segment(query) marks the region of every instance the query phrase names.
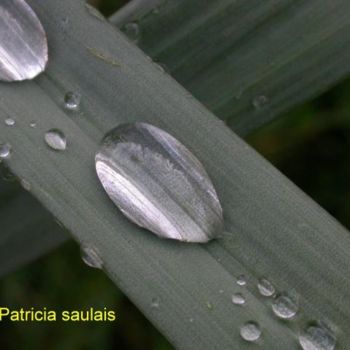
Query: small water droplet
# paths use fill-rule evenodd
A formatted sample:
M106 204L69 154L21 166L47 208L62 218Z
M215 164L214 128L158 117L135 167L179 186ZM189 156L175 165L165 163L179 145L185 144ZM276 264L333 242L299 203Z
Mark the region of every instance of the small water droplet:
M258 282L258 289L261 295L264 296L269 297L275 294L275 288L269 280L265 278L261 278Z
M237 284L241 286L245 286L247 282L246 279L245 275L241 275L239 276L238 276L237 280Z
M250 342L256 341L260 338L261 334L261 330L259 324L253 321L250 321L246 323L240 328L240 334L243 339Z
M12 150L12 148L10 144L8 143L2 143L4 144L0 144L0 159L6 159L10 158Z
M208 309L211 310L213 309L213 306L211 302L207 301L206 304Z
M27 180L23 179L21 179L20 183L23 188L28 191L32 190L31 189L31 186L29 182Z
M90 267L98 269L102 269L103 265L103 262L100 256L99 251L95 247L88 245L82 245L81 248L81 256L84 263Z
M67 92L64 97L65 108L68 110L70 110L74 111L79 109L80 104L81 100L81 96L79 93L73 92Z
M303 350L334 350L336 343L336 339L331 332L326 329L322 327L316 326L309 326L306 331L302 333L299 337L299 342Z
M259 110L260 109L264 108L268 103L269 102L267 97L264 95L258 95L260 96L256 96L253 100L252 103L255 109Z
M298 310L298 305L296 301L291 298L288 294L284 293L282 293L275 298L272 303L272 309L276 316L283 319L289 319L293 318L296 314Z
M244 305L246 301L245 297L240 293L236 293L232 295L232 302L236 305Z
M5 124L8 126L14 126L16 123L14 119L12 118L6 118L5 120Z
M160 299L158 297L154 297L153 299L152 297L151 303L151 307L155 309L158 309L160 305Z
M140 29L138 24L134 22L129 22L131 23L127 23L124 27L124 31L130 40L136 43L139 41L140 37Z
M188 149L168 133L154 126L144 123L134 123L121 125L107 133L95 158L95 163L97 174L108 195L126 217L138 225L147 229L161 237L189 242L205 242L220 235L223 230L222 210L214 188L202 165ZM209 195L207 188L212 189Z
M62 151L66 149L67 141L65 136L63 132L57 129L51 129L45 133L45 140L48 146L53 149L58 151Z
M31 121L33 122L30 122L29 126L32 128L34 128L38 125L37 124L35 121Z

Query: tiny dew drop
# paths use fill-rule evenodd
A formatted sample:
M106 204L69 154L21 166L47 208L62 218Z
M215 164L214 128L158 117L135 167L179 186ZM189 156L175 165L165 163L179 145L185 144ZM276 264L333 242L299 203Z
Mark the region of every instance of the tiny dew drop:
M102 269L103 266L103 262L98 251L95 247L87 245L82 245L81 248L81 256L84 263L90 267L98 269Z
M12 118L6 118L5 120L5 124L8 126L14 126L16 123L14 119Z
M67 141L65 136L63 132L57 129L51 129L45 133L45 140L48 146L53 149L59 151L63 151L66 149Z
M134 22L130 22L130 23L125 24L124 29L125 34L127 35L130 40L136 43L139 41L140 35L140 29L138 24Z
M10 158L12 150L12 148L10 144L9 143L5 143L1 144L0 142L0 159L6 159Z
M282 293L275 298L272 303L272 309L276 316L283 319L289 319L293 318L296 314L298 310L298 305L296 301L290 296L286 293Z
M156 309L158 309L160 305L160 299L158 297L154 297L153 299L152 297L151 304L151 308Z
M269 101L267 97L264 95L258 95L260 96L256 96L253 100L252 103L255 109L259 110L263 108L267 105Z
M32 128L34 128L38 125L37 124L35 121L31 121L33 122L30 122L29 126Z
M81 100L81 96L79 93L73 92L67 92L64 97L64 101L65 107L67 110L71 110L74 111L79 109L80 104Z
M219 236L223 230L223 224L222 209L214 188L204 168L197 158L182 144L168 133L154 126L144 123L134 123L121 125L107 133L103 140L100 148L95 157L95 164L98 177L107 194L125 216L139 226L147 229L160 237L183 241L204 243Z
M299 342L303 350L334 350L336 343L336 339L331 332L324 328L319 326L314 325L307 328L306 331L302 333L299 337Z
M243 339L250 342L256 341L260 338L261 334L261 330L259 324L253 321L250 321L241 326L240 330L240 334Z
M241 286L245 286L247 282L246 279L245 275L241 274L243 275L238 276L237 280L237 284Z
M244 305L246 301L245 297L240 293L236 293L232 295L232 300L233 304L238 305Z
M259 292L262 296L269 297L275 294L275 288L271 282L267 279L265 278L261 278L258 282L258 288Z

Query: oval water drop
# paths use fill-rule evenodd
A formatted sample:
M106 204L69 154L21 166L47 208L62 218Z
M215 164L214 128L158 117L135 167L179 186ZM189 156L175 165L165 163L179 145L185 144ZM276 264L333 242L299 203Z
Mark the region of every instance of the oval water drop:
M36 128L37 124L35 121L31 121L33 122L30 122L29 126L32 128Z
M243 275L238 276L237 279L236 283L241 286L245 286L247 282L246 277L246 276L242 274Z
M46 66L48 58L48 51L46 35L42 26L38 18L30 6L23 0L0 0L0 80L7 81L19 81L33 78L43 71Z
M240 293L236 293L232 295L232 300L233 304L238 305L244 305L246 301L245 297Z
M271 282L265 278L261 278L258 282L258 288L259 292L262 296L269 297L275 294L275 288Z
M14 119L12 118L6 118L5 120L5 124L8 126L14 126L16 123Z
M240 334L243 339L250 342L257 341L260 337L262 332L261 331L259 324L253 321L250 321L246 323L240 328Z
M12 148L10 144L8 143L2 143L4 144L0 144L0 159L5 159L10 158L12 150Z
M64 97L64 101L65 107L67 110L71 110L74 111L79 109L80 104L81 100L81 96L79 93L71 92L67 92Z
M140 35L140 29L138 24L134 22L130 22L132 23L127 23L124 27L124 31L128 38L132 41L136 43L139 41Z
M51 129L45 133L45 140L48 146L53 149L59 151L63 151L66 149L67 141L65 136L63 132L57 129Z
M302 333L299 337L299 342L303 350L334 350L336 343L336 339L331 332L324 328L319 326L309 326L306 331Z
M100 149L95 158L96 171L102 185L111 199L128 218L139 226L146 228L161 237L190 242L206 242L220 235L223 229L222 209L213 186L204 168L195 156L183 145L168 133L154 126L145 123L124 124L109 132L104 138Z
M103 262L98 251L95 247L87 245L82 245L81 248L81 256L84 263L90 267L98 269L102 269L103 266Z
M282 293L275 298L272 303L272 309L276 316L283 319L289 319L293 318L296 314L298 310L298 305L296 301L290 296L286 293Z

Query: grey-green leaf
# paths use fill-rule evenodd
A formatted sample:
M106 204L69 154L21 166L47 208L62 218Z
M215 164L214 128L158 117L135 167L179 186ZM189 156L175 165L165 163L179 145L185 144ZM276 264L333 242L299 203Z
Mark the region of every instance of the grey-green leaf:
M103 186L110 198L129 219L138 225L148 229L161 237L190 242L205 242L219 235L223 230L222 208L212 183L203 167L196 157L184 146L168 133L156 127L146 123L135 123L121 125L107 133L96 156L96 171Z
M0 80L7 81L20 81L34 78L44 70L46 66L48 58L48 49L46 35L42 26L37 16L28 4L23 0L2 0L0 3Z

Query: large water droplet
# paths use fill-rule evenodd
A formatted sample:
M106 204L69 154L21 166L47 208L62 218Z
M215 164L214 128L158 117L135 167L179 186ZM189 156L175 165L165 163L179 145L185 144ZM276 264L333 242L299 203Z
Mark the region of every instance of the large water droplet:
M331 332L326 329L322 327L316 326L309 326L306 331L302 333L299 337L299 342L303 350L334 350L336 343L336 339Z
M285 293L283 293L279 295L273 300L272 307L273 312L280 318L284 319L288 319L293 318L296 314L298 310L298 305L297 303L292 297Z
M80 105L81 100L81 96L79 93L71 92L67 92L64 98L65 108L69 110L78 110Z
M43 28L38 18L30 6L23 0L0 0L0 80L7 81L19 81L33 78L44 70L48 59L48 52L46 36Z
M236 293L232 295L232 302L237 305L241 305L245 304L246 300L244 296L240 293Z
M134 22L130 22L132 23L127 23L124 27L124 31L130 40L136 43L139 41L140 35L140 29L138 24Z
M82 245L81 248L81 256L84 263L89 266L93 268L100 269L102 269L103 265L103 262L100 256L99 251L95 247L87 245Z
M261 278L258 282L258 289L261 295L264 296L269 297L275 294L275 288L270 281L265 278Z
M0 144L0 159L3 159L10 158L12 149L11 145L8 143L3 143L5 144Z
M12 118L6 118L5 120L5 124L8 126L14 126L15 124L15 120Z
M49 147L53 149L58 151L62 151L66 149L67 141L65 136L63 132L57 129L51 129L45 133L45 140Z
M104 188L111 199L128 218L139 226L147 228L161 237L190 242L205 242L219 235L223 230L222 210L214 188L206 172L198 160L189 150L173 137L161 129L145 123L124 124L109 132L104 138L100 149L96 156L96 170L99 178Z
M240 329L240 334L243 339L250 342L255 341L259 339L261 335L261 331L260 327L257 322L251 321L243 325Z
M237 277L237 281L236 281L238 285L243 286L245 286L247 282L246 277L246 276L242 274L243 275L241 275Z

